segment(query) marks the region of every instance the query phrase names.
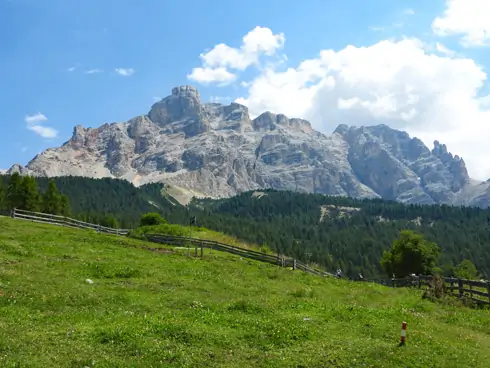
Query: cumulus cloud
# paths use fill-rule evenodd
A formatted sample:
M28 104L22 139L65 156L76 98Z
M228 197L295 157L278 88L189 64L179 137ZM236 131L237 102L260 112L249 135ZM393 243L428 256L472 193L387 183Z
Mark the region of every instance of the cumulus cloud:
M242 44L239 48L234 48L222 43L215 46L208 52L200 55L202 63L202 67L194 68L188 76L189 79L205 84L212 83L228 83L236 79L236 75L228 71L228 68L242 71L253 65L257 66L261 56L272 56L284 45L285 37L283 33L275 34L268 28L257 26L243 37Z
M223 67L211 68L213 67L209 67L199 68L201 67L192 69L192 73L187 76L190 79L203 84L220 83L218 84L225 85L236 80L237 76L229 71Z
M490 46L490 0L446 0L446 7L442 16L435 18L432 24L432 28L435 33L440 36L462 36L461 41L463 45L468 47L473 46Z
M136 71L132 68L116 68L115 71L119 75L128 77L134 74L135 72Z
M59 132L55 129L51 127L42 125L49 119L43 114L39 112L36 114L30 115L26 115L24 120L27 124L27 129L31 130L40 136L44 138L51 139L57 137Z
M423 42L417 39L406 39L398 41L382 41L367 47L348 46L341 50L322 50L316 58L302 61L299 65L280 72L271 67L249 83L247 95L235 100L249 107L252 114L257 115L267 110L310 120L315 128L329 134L339 124L358 125L373 125L384 123L395 129L405 130L422 139L430 148L435 139L445 142L453 153L463 156L473 176L482 179L490 178L490 165L487 158L488 148L487 139L490 135L490 96L483 98L477 97L487 78L486 74L473 59L441 56L428 52Z
M256 78L241 84L248 92L235 101L247 106L254 117L265 111L270 111L310 120L315 128L325 133L331 133L338 124L358 125L375 125L383 123L393 128L404 130L420 138L431 148L434 139L446 143L452 152L463 157L473 177L483 179L490 177L490 168L487 139L490 135L490 96L480 96L487 77L485 71L473 59L455 56L441 45L434 48L415 38L405 38L401 40L384 40L365 47L348 46L340 50L329 49L320 51L317 57L305 60L297 65L279 69L277 65L259 68L260 72ZM223 67L232 65L243 69L246 63L242 64L230 56L219 61L213 57L208 59L210 65ZM238 55L241 49L232 50L224 44L220 49L227 50L228 55ZM283 35L280 43L284 43Z
M436 50L441 53L445 55L451 56L455 55L455 51L451 50L441 43L437 42L436 45Z

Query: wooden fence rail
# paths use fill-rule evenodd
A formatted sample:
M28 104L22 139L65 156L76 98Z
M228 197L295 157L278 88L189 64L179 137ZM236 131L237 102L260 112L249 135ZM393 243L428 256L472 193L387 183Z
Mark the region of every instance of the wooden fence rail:
M106 227L99 225L85 222L68 217L37 212L23 210L17 209L12 210L12 217L15 219L27 220L32 222L45 223L49 224L62 226L66 227L84 229L89 229L97 231L101 233L120 235L125 236L129 234L130 230L128 229L117 229Z
M147 234L145 239L151 242L176 246L189 246L201 249L201 257L203 248L225 252L243 257L283 267L290 267L318 276L334 276L332 274L312 268L294 259L280 255L272 255L252 250L214 241L176 236L157 234Z
M447 294L463 299L469 299L478 304L490 304L490 281L485 281L460 279L451 277L441 277L444 283L444 289ZM428 287L432 284L433 276L411 276L403 279L381 279L367 280L369 281L392 287L415 287L417 288Z

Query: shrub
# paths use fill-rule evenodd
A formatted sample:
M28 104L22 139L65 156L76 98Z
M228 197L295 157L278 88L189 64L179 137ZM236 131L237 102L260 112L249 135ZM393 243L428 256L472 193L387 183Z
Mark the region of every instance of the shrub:
M167 223L166 221L160 214L156 213L147 213L143 215L142 215L140 219L140 226L151 226L162 225Z

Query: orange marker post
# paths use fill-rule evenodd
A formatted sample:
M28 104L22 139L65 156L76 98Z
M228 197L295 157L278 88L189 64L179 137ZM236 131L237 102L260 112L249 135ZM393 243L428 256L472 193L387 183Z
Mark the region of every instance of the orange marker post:
M400 342L400 346L401 346L405 345L406 339L406 327L407 323L406 322L402 322L401 338Z

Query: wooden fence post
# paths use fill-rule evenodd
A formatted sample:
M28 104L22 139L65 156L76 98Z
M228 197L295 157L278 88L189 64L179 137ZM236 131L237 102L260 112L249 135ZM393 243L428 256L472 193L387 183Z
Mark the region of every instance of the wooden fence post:
M293 270L295 270L297 266L296 263L296 259L294 259L293 262Z
M490 303L490 281L487 281L487 290L489 301Z
M200 244L201 251L200 254L201 260L203 257L203 242L201 239Z
M15 218L16 212L15 214L16 209L14 207L11 211L11 216L14 220Z
M463 297L463 280L462 280L458 278L458 286L459 298L462 299Z

